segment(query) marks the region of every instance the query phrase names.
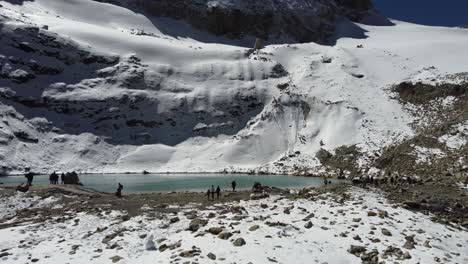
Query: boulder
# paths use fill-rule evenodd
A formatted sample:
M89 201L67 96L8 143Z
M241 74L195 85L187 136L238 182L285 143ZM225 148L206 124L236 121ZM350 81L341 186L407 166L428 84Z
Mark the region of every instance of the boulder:
M366 247L362 246L351 245L350 248L349 250L348 248L348 252L354 255L358 256L365 252L366 252Z
M218 238L225 240L230 239L228 238L232 237L232 233L225 231L223 232L221 232L218 236Z
M208 232L214 235L218 235L225 229L221 227L212 227L208 229Z
M373 211L368 211L367 216L371 217L376 216L377 216L377 213Z
M196 219L191 220L191 222L189 224L188 230L194 232L198 231L199 228L207 225L208 221L203 219L196 218Z
M116 263L123 259L123 258L117 255L114 256L110 258L112 262L112 263Z
M216 255L210 252L210 253L207 254L207 257L212 260L216 260Z
M252 232L257 230L261 227L258 225L254 225L250 227L249 230L250 231Z
M174 217L170 219L170 223L172 224L180 221L179 217Z
M388 230L384 228L382 228L381 231L383 235L388 236L392 236L391 232Z
M237 238L233 243L234 246L238 247L242 246L246 244L245 240L242 238Z

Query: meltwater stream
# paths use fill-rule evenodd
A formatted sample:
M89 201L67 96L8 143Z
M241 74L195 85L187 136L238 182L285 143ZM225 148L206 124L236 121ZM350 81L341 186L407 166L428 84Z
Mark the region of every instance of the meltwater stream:
M86 174L78 176L85 187L105 192L115 192L119 182L124 185L123 192L131 193L144 192L160 192L183 191L206 191L211 185L220 186L222 190L227 190L231 188L231 182L236 181L237 185L237 189L250 189L255 182L259 182L263 185L282 188L299 188L319 186L323 185L323 179L314 177L305 177L281 175L261 175L227 174L150 174L146 175L142 174ZM25 176L8 176L6 177L0 177L0 183L7 185L17 185L26 181ZM36 175L33 181L33 185L45 185L49 184L48 175ZM335 183L339 180L331 180Z

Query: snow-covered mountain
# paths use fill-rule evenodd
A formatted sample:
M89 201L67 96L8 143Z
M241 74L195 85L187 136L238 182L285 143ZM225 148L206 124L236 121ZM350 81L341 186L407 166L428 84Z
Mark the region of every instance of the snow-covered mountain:
M456 167L466 165L466 139L468 131L466 99L468 63L468 29L429 27L400 22L386 23L371 10L368 1L265 1L265 5L259 5L260 1L209 0L189 1L194 5L183 5L188 1L129 1L53 0L17 1L0 1L0 163L3 173L21 173L26 166L37 172L72 170L84 172L195 172L236 171L304 174L373 171L389 169L405 172L410 168L444 161ZM192 18L207 10L219 9L219 21L226 22L220 14L240 9L241 17L258 16L259 10L270 10L279 4L281 13L274 12L275 21L268 23L268 43L291 43L270 45L257 52L245 47L245 42L253 45L257 32L244 21L234 20L242 25L242 30L229 35L226 26L220 33L210 27L214 22L197 24ZM318 26L292 21L285 27L280 26L291 13L315 17ZM142 3L167 6L167 13L158 13L159 8ZM324 10L331 16L314 16ZM363 18L360 23L349 21Z

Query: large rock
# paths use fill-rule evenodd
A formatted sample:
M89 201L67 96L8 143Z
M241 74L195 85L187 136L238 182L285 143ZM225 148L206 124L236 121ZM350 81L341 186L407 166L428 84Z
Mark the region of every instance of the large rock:
M348 252L354 255L358 256L363 253L366 252L366 247L362 246L351 245L350 248L349 250L348 248Z
M238 247L242 246L246 244L245 240L242 238L237 238L233 243L234 246Z
M199 228L207 225L208 221L203 219L200 219L196 218L198 219L193 219L190 223L188 229L189 230L193 232L199 231L198 230Z
M212 227L208 229L208 232L214 235L219 235L224 229L221 227Z
M220 233L218 236L219 238L225 240L229 239L232 235L232 233L228 232L225 231L225 232Z
M388 236L392 236L391 232L387 229L383 228L382 229L381 231L383 235Z

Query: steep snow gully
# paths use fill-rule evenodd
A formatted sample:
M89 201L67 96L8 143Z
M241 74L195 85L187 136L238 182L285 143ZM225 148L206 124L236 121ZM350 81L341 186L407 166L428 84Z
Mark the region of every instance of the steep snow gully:
M266 45L265 49L254 51L239 44L254 42L254 31L241 36L215 35L183 20L137 12L136 1L109 1L115 4L86 0L37 0L33 1L0 1L0 156L1 174L21 173L27 166L37 173L55 170L77 170L83 172L208 172L231 171L310 174L323 172L325 168L316 155L321 149L331 152L342 146L355 146L362 154L357 164L364 167L388 145L413 135L414 116L395 98L389 87L404 81L410 82L436 80L448 75L468 71L468 64L458 62L468 58L468 29L429 27L395 21L375 26L376 16L371 10L361 24L343 17L332 20L335 34L334 45L323 45L311 42L294 44L294 36L281 33L281 29L266 43L290 43ZM241 1L200 1L207 5L227 8Z

